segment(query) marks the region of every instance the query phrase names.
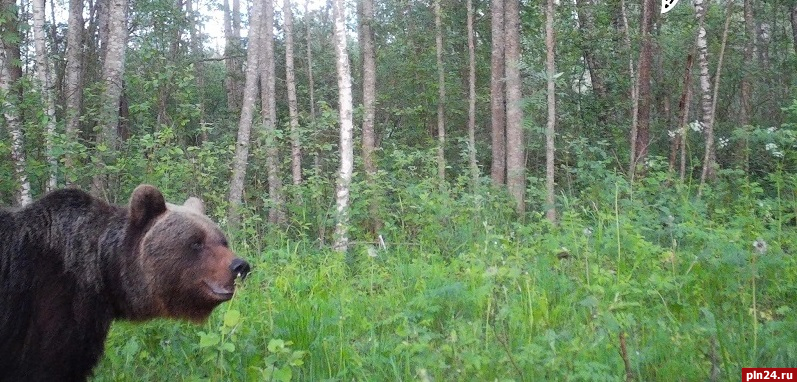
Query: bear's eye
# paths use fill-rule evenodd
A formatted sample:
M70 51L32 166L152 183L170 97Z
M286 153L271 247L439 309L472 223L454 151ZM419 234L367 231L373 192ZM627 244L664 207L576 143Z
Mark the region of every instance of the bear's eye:
M196 251L200 251L203 249L204 245L202 241L197 241L192 244L191 243L191 248Z

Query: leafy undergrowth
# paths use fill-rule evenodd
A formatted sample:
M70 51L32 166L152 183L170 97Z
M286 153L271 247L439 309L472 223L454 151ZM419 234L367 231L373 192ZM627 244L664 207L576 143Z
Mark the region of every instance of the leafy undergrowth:
M254 270L232 301L219 307L205 325L158 321L145 324L115 323L107 343L105 356L95 375L94 381L257 381L448 380L453 381L624 380L629 372L638 380L709 380L738 380L741 367L797 367L797 260L793 255L797 237L793 224L795 205L793 197L767 198L758 186L730 182L704 191L701 199L678 187L661 188L654 174L633 193L618 181L612 189L589 190L563 202L561 221L556 228L532 213L525 222L515 222L466 196L445 201L406 195L402 220L416 213L417 221L386 222L387 249L358 243L347 257L320 249L315 242L247 234L234 241L239 254L254 263Z

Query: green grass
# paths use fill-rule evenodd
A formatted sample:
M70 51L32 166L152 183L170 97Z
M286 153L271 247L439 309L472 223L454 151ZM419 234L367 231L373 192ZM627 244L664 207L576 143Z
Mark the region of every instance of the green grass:
M371 257L367 244L355 246L348 257L318 249L308 240L293 241L266 235L245 235L235 242L239 254L254 263L254 270L232 301L219 307L204 326L162 320L141 325L115 322L94 381L260 381L264 380L335 381L456 381L625 380L627 370L639 381L708 380L714 368L721 380L738 380L742 367L797 367L797 306L797 260L793 255L797 234L786 222L793 201L768 199L730 187L726 192L707 190L700 201L681 190L659 191L658 184L639 188L631 198L617 186L588 201L569 200L557 228L532 213L524 223L513 222L486 209L467 207L467 198L413 208L404 204L427 228L408 220L394 221L392 234L405 244L391 244ZM755 253L752 242L760 237L769 244L766 253ZM432 207L444 205L445 219ZM619 337L625 337L625 361Z

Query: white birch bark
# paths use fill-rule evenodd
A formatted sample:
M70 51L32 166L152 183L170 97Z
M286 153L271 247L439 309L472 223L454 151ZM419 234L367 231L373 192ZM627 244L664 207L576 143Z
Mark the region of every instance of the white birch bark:
M546 52L547 92L547 123L545 137L546 135L546 217L550 222L555 223L557 219L557 215L555 205L555 192L554 188L555 184L555 137L556 115L555 78L556 73L555 62L554 8L554 0L547 0L546 13Z
M469 88L468 105L468 138L469 160L472 182L472 188L475 189L478 184L479 172L476 156L475 127L476 111L476 91L475 82L476 78L474 29L473 28L474 21L472 0L467 0L467 27L468 49L469 65L468 84Z
M435 0L434 7L436 34L436 54L438 77L438 94L437 117L438 147L438 177L440 178L441 184L445 184L445 173L446 169L445 152L446 137L445 136L445 103L446 99L445 78L445 71L442 58L443 48L441 12L440 0Z
M56 158L53 155L53 141L55 134L56 124L55 107L51 77L51 68L46 49L45 12L45 0L32 0L34 45L36 66L36 74L40 91L40 96L44 104L45 112L47 117L45 142L46 146L46 158L49 168L48 179L46 189L48 191L56 189L58 167Z
M334 14L334 33L339 103L340 133L340 149L341 157L339 174L337 182L336 199L336 225L333 249L340 252L346 252L349 245L349 210L350 186L353 170L353 109L351 75L347 47L345 19L345 0L333 0Z
M11 141L11 158L13 163L15 179L19 188L16 194L17 204L22 205L28 204L32 201L31 194L31 186L27 177L26 164L26 160L24 151L22 127L17 108L18 96L12 88L12 74L11 64L7 52L8 48L4 42L0 42L0 80L0 97L3 101L2 103L3 115Z

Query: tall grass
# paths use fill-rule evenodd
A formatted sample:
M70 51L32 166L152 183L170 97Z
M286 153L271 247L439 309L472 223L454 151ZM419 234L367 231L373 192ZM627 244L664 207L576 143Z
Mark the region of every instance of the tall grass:
M258 221L233 234L235 250L254 264L254 270L231 302L221 305L204 326L162 321L139 325L115 322L94 381L254 381L449 380L453 381L624 380L628 374L637 380L737 380L742 366L797 367L797 260L793 255L797 234L793 225L795 198L793 190L768 196L765 187L728 173L699 199L688 186L661 187L667 175L652 173L632 190L620 177L607 176L560 198L562 219L555 227L533 212L522 222L512 216L510 203L486 187L476 194L452 188L442 193L433 183L418 182L412 187L391 189L391 207L385 218L386 249L361 240L346 257L320 248L310 227L302 235L271 232ZM756 252L752 244L758 239L768 243L766 252Z

